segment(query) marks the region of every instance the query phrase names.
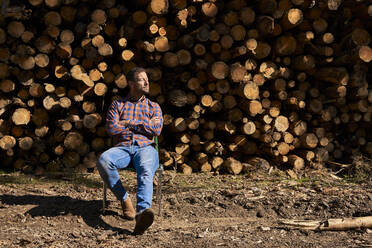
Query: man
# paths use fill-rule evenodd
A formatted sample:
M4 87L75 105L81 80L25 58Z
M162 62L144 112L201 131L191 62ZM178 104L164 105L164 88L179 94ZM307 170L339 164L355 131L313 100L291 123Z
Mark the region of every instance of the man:
M145 94L149 93L149 83L147 75L144 69L139 67L135 67L128 73L127 78L129 89L129 93L126 97L113 101L109 108L107 118L107 127L109 134L118 139L118 143L113 147L102 153L97 162L97 167L101 177L121 203L124 217L131 220L136 219L134 234L143 234L153 222L154 218L154 213L151 209L153 190L153 178L159 163L158 153L155 148L151 145L154 141L154 136L159 136L163 125L163 120L161 108L157 103L153 102L146 98ZM130 198L122 184L118 173L118 169L123 169L129 165L131 160L137 172L137 199L136 212L134 209Z

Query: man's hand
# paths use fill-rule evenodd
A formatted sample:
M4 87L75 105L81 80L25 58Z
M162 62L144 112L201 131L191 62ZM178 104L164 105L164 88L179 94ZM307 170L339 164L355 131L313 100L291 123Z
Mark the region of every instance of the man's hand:
M129 120L121 120L120 122L119 120L119 125L123 127L128 127L129 125Z
M159 117L154 117L149 120L149 125L152 126L157 125L161 125L161 118ZM129 128L133 127L133 125L129 123L131 122L128 120L120 120L118 124L124 128L129 127Z
M154 117L150 119L150 125L162 124L161 123L161 118L157 117Z

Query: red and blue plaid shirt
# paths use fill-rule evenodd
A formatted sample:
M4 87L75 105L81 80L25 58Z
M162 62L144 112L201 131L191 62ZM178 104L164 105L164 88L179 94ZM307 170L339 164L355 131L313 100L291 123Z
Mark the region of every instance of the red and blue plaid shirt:
M109 108L106 121L107 125L108 133L118 139L116 146L129 146L135 144L139 145L141 147L152 144L154 141L154 136L159 136L162 130L163 122L162 112L158 103L150 101L149 99L143 96L142 98L137 101L127 98L122 98L113 101ZM118 124L121 120L126 120L130 123L124 127ZM154 123L149 120L157 116L161 121Z

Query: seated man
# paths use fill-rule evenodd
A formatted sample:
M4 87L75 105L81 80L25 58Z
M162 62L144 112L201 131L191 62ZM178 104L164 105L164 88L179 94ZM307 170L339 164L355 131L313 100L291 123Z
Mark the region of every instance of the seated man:
M118 138L118 143L113 147L102 153L97 162L97 167L101 177L121 203L123 211L124 217L128 219L136 219L136 225L134 230L134 234L143 234L153 222L154 218L154 214L151 208L153 192L153 178L159 164L158 151L151 145L154 141L154 136L159 136L161 132L163 124L162 112L160 106L146 98L145 94L149 93L149 83L147 75L143 68L135 67L127 74L127 79L129 87L129 93L126 97L113 101L109 108L106 121L109 134ZM131 160L137 173L137 199L136 212L134 209L130 198L122 184L118 173L118 169L123 169L129 165Z

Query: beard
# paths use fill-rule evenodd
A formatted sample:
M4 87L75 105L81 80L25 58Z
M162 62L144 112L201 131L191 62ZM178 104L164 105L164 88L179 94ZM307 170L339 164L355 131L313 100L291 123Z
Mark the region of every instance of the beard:
M149 94L149 87L141 87L143 88L138 88L138 92L142 92L140 93L147 95L145 94Z

